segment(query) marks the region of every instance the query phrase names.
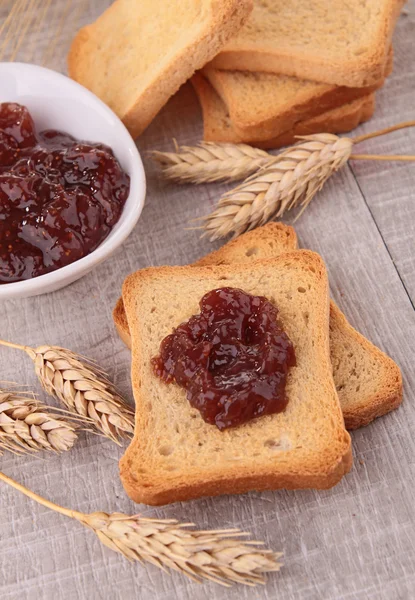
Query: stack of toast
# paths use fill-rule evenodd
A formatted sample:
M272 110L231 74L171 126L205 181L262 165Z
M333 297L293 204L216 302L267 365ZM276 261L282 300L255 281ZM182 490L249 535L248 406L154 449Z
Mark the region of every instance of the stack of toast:
M220 142L243 142L267 148L289 144L299 135L325 131L335 133L348 131L374 114L374 92L381 87L392 68L392 34L404 0L268 0L156 0L118 0L94 23L82 29L73 42L69 56L69 74L102 98L120 117L134 136L138 136L177 89L190 77L202 105L205 140Z
M354 329L334 302L330 300L327 274L323 259L314 252L298 249L294 228L278 223L271 223L243 235L188 267L163 267L144 269L129 276L124 283L122 295L112 314L121 339L132 349L132 381L136 406L135 437L121 461L121 477L126 491L134 501L157 505L209 495L281 488L327 488L336 484L352 466L350 437L346 430L361 427L398 406L402 398L402 382L399 368L392 360ZM264 296L278 307L280 320L295 348L297 364L290 370L287 383L288 407L281 413L259 417L236 427L222 431L204 421L198 411L190 406L184 389L175 384L166 384L155 375L150 360L158 354L161 341L177 326L198 312L199 302L205 293L224 286L241 289L251 294Z
M294 142L296 136L322 132L338 133L349 131L372 116L375 106L375 91L381 87L392 69L391 36L403 2L398 0L385 1L371 0L349 2L316 0L305 2L301 0L254 0L254 8L247 22L218 55L192 81L203 109L205 141L247 143L265 148L277 148Z

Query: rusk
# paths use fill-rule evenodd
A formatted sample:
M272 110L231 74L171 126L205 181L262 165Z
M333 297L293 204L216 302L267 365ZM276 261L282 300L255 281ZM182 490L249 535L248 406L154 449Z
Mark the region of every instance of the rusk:
M252 10L252 0L159 0L155 3L148 0L116 0L94 23L81 29L73 41L68 58L69 75L93 92L109 105L123 121L133 136L138 136L148 125L166 102L193 73L209 61L240 28Z
M369 119L373 114L375 106L375 97L373 93L309 119L297 123L295 127L276 137L260 141L255 141L249 136L240 136L235 130L225 104L206 78L197 73L190 79L201 104L203 114L204 132L204 141L240 143L244 142L264 149L274 149L294 143L297 136L323 132L332 133L344 133L353 129L363 122ZM261 137L253 133L253 138Z
M280 488L328 488L336 484L352 465L350 437L346 431L332 376L329 347L329 302L327 273L322 259L311 251L296 251L273 259L244 264L198 267L164 267L145 269L127 277L123 287L123 296L132 338L132 382L136 406L135 436L120 463L121 479L128 494L134 501L157 505L211 495ZM200 299L207 291L225 286L243 289L255 295L263 295L275 302L279 309L279 317L295 348L297 365L289 370L287 385L288 407L281 413L262 417L223 432L203 421L198 411L190 406L184 390L175 384L165 384L153 372L150 361L159 351L160 342L176 326L198 312Z
M193 264L197 266L216 265L247 262L250 259L255 259L259 253L258 258L263 258L262 254L266 252L266 258L273 258L287 252L294 251L297 247L297 237L294 228L287 226L282 223L272 222L263 227L244 234L238 238L227 243L219 249L208 254ZM120 297L115 306L112 315L119 336L127 347L131 348L131 339L122 296Z
M383 78L385 62L397 19L405 0L333 0L254 0L254 9L245 25L213 60L210 65L220 69L278 73L321 82L352 87L363 87L374 84Z
M238 136L243 140L259 141L272 139L294 128L300 123L349 103L361 97L366 97L383 85L383 79L377 84L367 87L346 87L314 82L284 75L231 71L223 71L206 67L202 72L223 100L229 113L232 126Z
M330 349L334 380L347 429L355 429L366 425L377 417L385 414L396 408L402 402L402 378L399 368L394 361L352 327L333 300L330 306ZM251 262L256 260L273 258L297 248L297 239L294 229L281 223L271 223L244 234L204 257L195 264L200 266L213 265L230 265L236 262ZM118 333L127 346L131 347L130 333L122 299L120 297L113 312L113 317Z

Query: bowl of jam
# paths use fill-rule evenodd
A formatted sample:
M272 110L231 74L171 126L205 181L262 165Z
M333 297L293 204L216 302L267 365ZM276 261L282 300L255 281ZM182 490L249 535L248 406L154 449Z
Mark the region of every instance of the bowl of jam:
M92 93L63 75L38 66L19 63L0 63L0 201L0 298L26 297L53 291L72 283L108 257L123 243L134 227L141 213L145 198L145 177L141 159L133 139L116 115Z

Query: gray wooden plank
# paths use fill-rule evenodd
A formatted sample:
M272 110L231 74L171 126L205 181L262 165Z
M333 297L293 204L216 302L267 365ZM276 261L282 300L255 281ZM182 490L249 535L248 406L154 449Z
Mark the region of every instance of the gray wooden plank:
M353 161L352 166L353 172L404 284L415 305L415 163ZM365 133L391 126L399 122L414 120L415 64L415 6L412 1L407 8L406 14L401 16L394 37L394 70L383 89L377 93L376 119L369 121L362 128ZM358 153L389 154L415 154L415 127L367 141L356 147Z
M129 502L119 481L117 463L123 450L98 437L83 437L70 454L52 459L1 457L2 470L31 488L64 505L85 511L114 510L194 521L199 527L239 526L284 552L286 565L280 574L271 577L266 587L257 591L239 586L229 591L209 583L198 586L175 574L170 577L152 568L133 565L101 546L91 533L0 485L0 578L3 599L38 599L138 598L155 600L270 599L409 599L415 587L415 528L413 510L415 464L414 439L415 412L411 400L415 390L414 355L415 322L411 303L398 275L410 290L410 279L398 261L408 256L407 248L393 243L374 208L377 193L368 188L353 164L359 187L350 167L333 177L296 226L302 245L319 251L327 261L333 294L353 324L398 361L404 373L405 401L400 409L353 434L355 464L352 472L334 489L321 492L310 491L254 493L200 500L157 509ZM161 181L145 155L149 189L146 207L135 231L119 253L77 283L52 295L2 303L1 336L28 344L59 343L97 359L129 397L129 353L117 338L111 320L111 311L124 278L131 270L153 264L191 262L214 247L185 226L190 219L206 213L226 186L175 186ZM170 148L172 136L182 143L196 143L201 135L200 113L192 91L186 86L168 105L138 142L141 151ZM15 351L0 349L1 377L33 385L34 379L30 361ZM386 123L381 108L365 129L383 127ZM102 3L90 3L89 13L101 11ZM406 118L402 104L393 119ZM410 213L398 218L402 231ZM377 165L375 179L385 167ZM60 54L55 65L64 68ZM397 192L401 193L400 179L395 182Z

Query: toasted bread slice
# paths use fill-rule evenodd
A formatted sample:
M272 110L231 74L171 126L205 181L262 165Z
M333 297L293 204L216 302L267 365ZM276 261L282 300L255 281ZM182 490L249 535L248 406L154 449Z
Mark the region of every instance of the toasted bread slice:
M235 130L225 104L209 82L198 73L192 77L191 81L199 99L202 108L204 127L204 141L239 143L249 143L257 147L274 149L294 143L297 136L323 132L334 133L346 133L372 117L375 107L375 95L371 94L307 120L297 123L295 127L278 136L267 140L257 141L246 136L239 135ZM253 138L261 137L253 133Z
M377 417L384 415L398 407L402 401L402 376L398 365L389 357L357 331L350 325L345 316L332 300L330 306L330 340L331 358L334 380L342 408L347 428L351 430L367 425Z
M230 241L218 250L210 253L193 264L198 266L228 264L242 262L247 262L248 258L255 259L257 251L260 254L267 252L267 257L272 258L293 250L297 249L297 237L294 228L279 222L272 222L263 227L244 234L237 239ZM122 297L120 297L117 302L112 313L114 322L119 336L127 347L131 348L131 340L129 328Z
M230 70L242 70L283 74L333 84L352 87L364 87L380 81L384 76L385 61L399 13L406 0L330 0L308 0L255 0L253 12L244 27L228 43L211 64L215 68Z
M294 128L300 123L308 120L370 94L383 85L384 79L369 87L349 87L326 84L283 75L235 71L224 71L206 67L202 72L223 100L229 113L233 129L242 140L259 141L272 139Z
M296 251L271 260L230 266L198 267L165 267L145 269L127 277L123 287L123 296L132 338L132 382L136 406L135 436L120 464L122 482L128 494L134 501L157 505L210 495L280 488L328 488L336 484L352 465L350 437L346 431L332 376L329 347L329 302L327 273L322 259L311 251ZM203 421L198 411L189 405L185 390L174 384L165 384L153 372L150 361L159 351L161 341L177 326L199 312L199 301L206 292L225 286L244 289L252 294L265 296L278 306L280 321L295 347L297 365L289 370L286 391L289 405L282 413L260 417L237 427L222 431Z
M330 312L330 348L334 379L347 430L355 429L366 425L379 416L386 414L397 407L402 402L402 379L400 370L394 361L352 327L335 303L331 301ZM274 258L283 253L293 251L297 248L297 239L294 229L281 223L270 223L262 227L247 233L228 243L218 250L209 254L195 264L200 266L220 264L230 265L235 262L251 262L256 260ZM120 337L131 348L131 338L122 298L120 298L113 312L113 317Z
M147 126L165 103L190 76L210 60L239 29L245 21L252 9L252 0L159 0L155 3L148 0L117 0L92 24L80 30L72 44L68 58L69 75L105 101L123 121L133 136L138 136Z

